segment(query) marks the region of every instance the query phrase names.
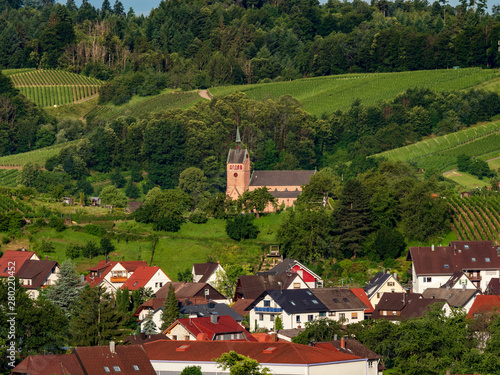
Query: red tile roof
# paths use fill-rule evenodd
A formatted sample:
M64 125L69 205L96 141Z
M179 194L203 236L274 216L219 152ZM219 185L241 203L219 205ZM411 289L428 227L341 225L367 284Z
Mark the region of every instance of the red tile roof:
M160 340L142 345L151 361L183 361L190 362L196 365L196 362L209 362L227 352L234 351L240 354L254 359L264 366L270 364L288 364L297 365L325 363L347 361L366 361L360 357L353 355L342 353L337 350L330 350L309 346L291 343L268 343L233 341L214 341L210 342L198 341L172 341ZM181 346L185 346L185 350L181 351L176 350Z
M30 260L34 254L37 260L38 258L35 253L30 251L12 251L8 250L10 251L6 251L0 259L0 277L6 277L10 276L8 268L13 266L8 262L15 262L14 268L14 272L17 273L21 268L25 261Z
M134 272L138 268L142 266L146 267L147 263L144 261L108 261L107 263L104 261L100 261L97 265L88 269L90 271L95 271L99 273L99 276L95 277L92 277L90 272L85 279L92 287L100 284L100 283L105 277L118 263L129 272Z
M370 314L374 312L374 309L364 289L362 288L352 288L351 291L366 305L368 309L366 311L365 309L365 314Z
M110 375L105 370L105 365L113 373L118 373L121 375L156 375L154 370L142 346L138 345L128 345L130 346L117 345L114 353L112 353L109 346L87 347L79 347L75 348L75 353L87 374L98 375ZM114 370L114 366L120 367L120 373ZM138 367L138 371L134 369L134 365Z
M196 337L201 334L204 334L210 340L215 340L215 336L228 333L242 333L247 341L258 341L250 334L233 318L229 316L217 316L217 323L211 323L211 317L187 318L182 318L177 320L162 333L165 334L171 331L174 326L180 324L192 334Z
M164 274L162 270L158 267L153 267L146 266L142 267L138 267L134 272L130 278L124 283L121 289L127 288L130 290L135 290L145 286L151 279L157 271L162 271L160 272Z
M75 354L64 354L62 355L42 355L28 356L11 371L13 375L19 374L48 375L84 375L85 373L80 364Z
M495 270L500 269L500 252L497 252L497 247L493 245L491 241L452 241L449 246L419 247L411 247L407 256L407 260L412 260L417 275L429 274L452 275L455 271L468 270Z
M500 295L478 295L475 300L467 316L469 318L474 318L475 313L476 314L488 313L493 312L500 312Z

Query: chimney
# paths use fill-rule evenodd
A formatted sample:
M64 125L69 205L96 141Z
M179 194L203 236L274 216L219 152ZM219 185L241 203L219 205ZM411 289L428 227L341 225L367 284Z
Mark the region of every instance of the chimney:
M277 342L278 340L277 334L276 332L272 332L271 334L270 332L270 341L273 342Z
M110 341L109 346L110 344L110 351L112 354L116 354L116 345L114 341Z
M338 335L336 334L334 334L334 341L337 341L338 339Z
M434 251L435 249L434 244L431 245L431 250Z
M341 348L344 349L346 348L346 344L345 339L343 336L341 339Z
M210 316L211 323L216 324L218 323L218 317L217 312L212 312Z

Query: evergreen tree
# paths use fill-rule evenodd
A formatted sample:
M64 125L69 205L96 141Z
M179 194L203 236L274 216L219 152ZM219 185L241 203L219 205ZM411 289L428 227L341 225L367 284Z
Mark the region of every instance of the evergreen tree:
M112 12L111 4L110 4L109 0L103 0L103 2L101 8L101 12L103 16L106 16L106 12L107 13L111 14Z
M178 302L174 290L173 285L171 282L169 285L169 290L166 298L164 303L162 317L162 323L161 330L163 330L170 326L174 321L178 319L180 315L180 311L178 306Z
M153 315L151 312L146 316L144 326L144 333L147 335L157 334L157 329L156 325L153 320Z
M140 191L138 187L130 180L129 180L125 187L125 193L127 197L132 199L136 199L140 197Z
M72 344L76 346L96 346L108 344L110 340L119 340L127 333L123 329L123 316L117 309L116 302L112 296L101 287L85 286L76 303L72 312L72 316L69 329Z
M128 287L124 289L119 289L116 291L116 295L115 297L118 311L124 314L124 315L128 313L129 312L130 304L130 299Z
M124 11L124 7L122 3L118 0L116 0L114 5L113 8L113 13L118 16L122 16L125 15Z
M71 309L74 302L80 294L84 284L81 282L80 277L76 271L75 265L70 259L61 264L58 281L57 279L54 286L47 290L47 297L53 304L62 308L68 319L71 315Z
M118 188L122 188L125 186L126 182L125 178L122 175L119 169L115 169L115 170L110 177L112 183Z

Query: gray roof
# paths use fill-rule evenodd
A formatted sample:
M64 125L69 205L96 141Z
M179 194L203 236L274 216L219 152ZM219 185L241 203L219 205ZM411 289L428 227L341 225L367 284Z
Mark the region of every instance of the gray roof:
M271 296L276 303L288 314L302 313L325 312L329 309L308 289L294 289L290 290L267 290L246 309L250 310L267 295Z
M258 274L262 274L277 275L286 272L292 268L297 264L297 260L290 258L285 258L279 263L275 266L266 272L260 273Z
M309 183L310 178L315 174L316 170L294 170L290 171L254 171L249 186L297 186L301 186Z
M464 307L470 299L474 298L475 294L479 292L477 289L457 289L435 288L427 288L422 294L424 298L429 298L445 300L453 307Z
M182 314L194 315L195 313L199 317L203 317L210 316L211 312L216 312L218 316L230 316L238 322L242 322L243 318L240 314L236 313L232 308L227 305L219 303L215 303L211 304L193 305L186 305L181 307L180 312Z
M367 309L367 307L350 289L342 288L316 288L311 290L321 301L330 311L362 309L363 310Z
M248 155L248 151L245 149L230 149L228 153L227 163L234 164L242 164L245 160Z
M375 277L371 279L369 283L364 287L363 288L367 294L368 298L371 298L381 286L383 286L392 275L389 273L387 273L380 272L375 275Z

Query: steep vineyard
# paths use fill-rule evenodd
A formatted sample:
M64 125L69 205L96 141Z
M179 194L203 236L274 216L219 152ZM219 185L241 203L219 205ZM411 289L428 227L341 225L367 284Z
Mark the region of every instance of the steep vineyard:
M27 97L41 107L45 107L78 102L84 100L97 94L102 82L97 79L59 70L20 70L17 74L11 71L9 76L12 80L15 86Z
M469 198L460 199L459 197L450 199L450 204L453 220L452 227L459 240L483 240L500 241L500 197L490 196L481 196L477 195Z

